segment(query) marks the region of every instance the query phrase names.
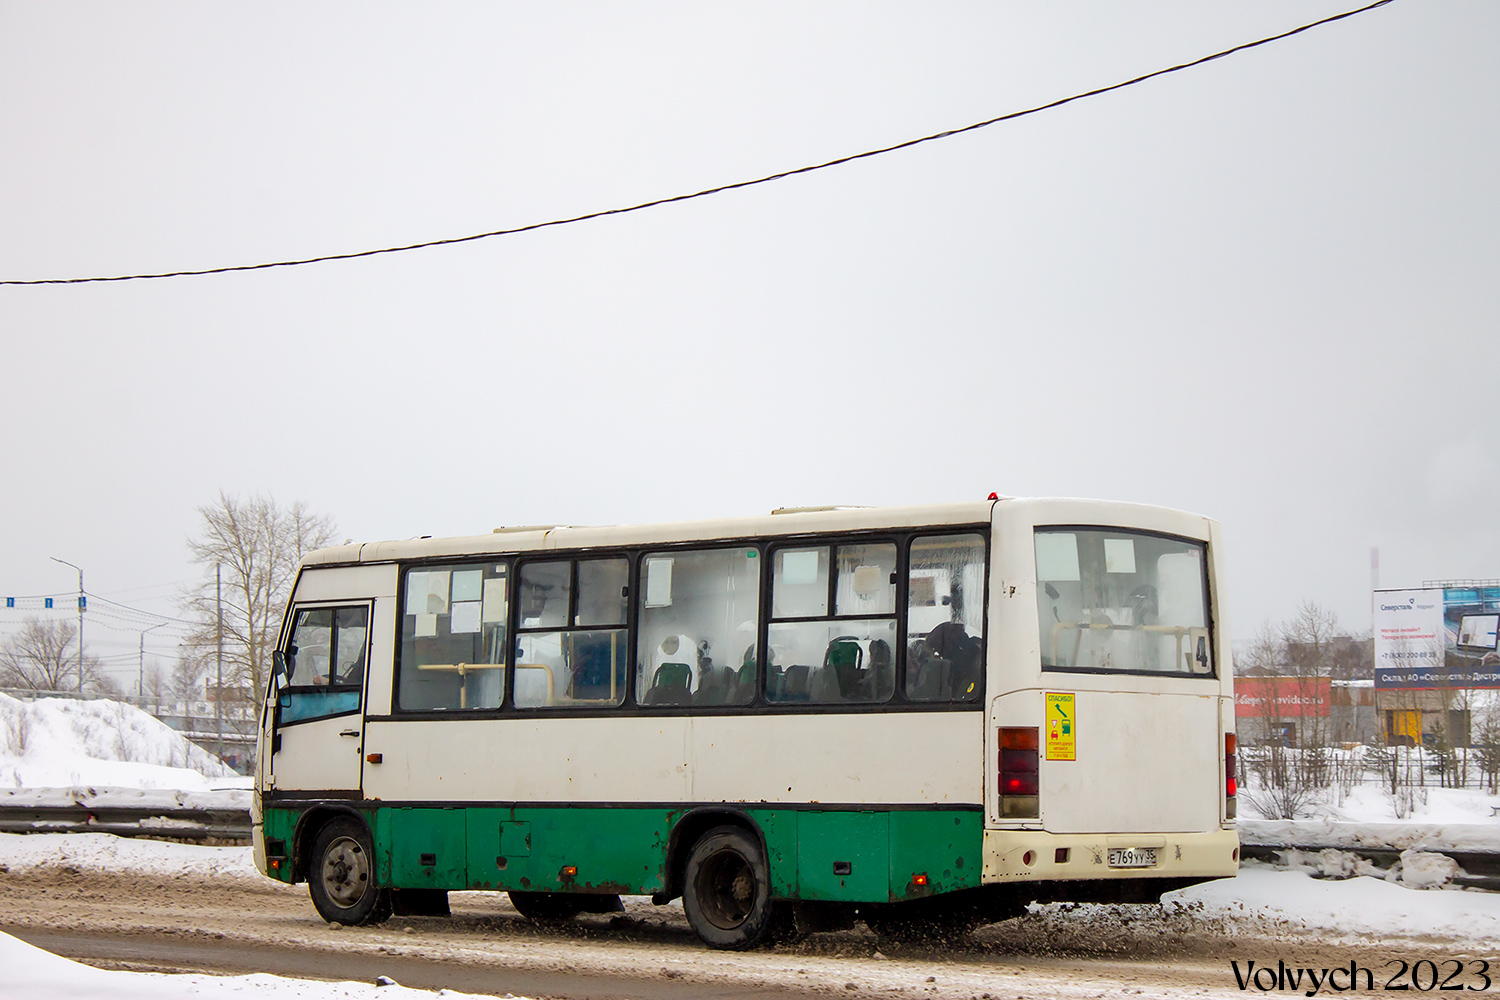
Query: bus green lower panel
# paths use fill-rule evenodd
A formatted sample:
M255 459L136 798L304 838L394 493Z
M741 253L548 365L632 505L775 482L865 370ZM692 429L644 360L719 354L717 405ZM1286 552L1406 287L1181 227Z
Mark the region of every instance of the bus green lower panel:
M981 886L983 842L983 815L977 811L906 810L890 812L890 846L889 901L898 901ZM925 876L926 884L917 884L918 875Z
M465 808L377 807L368 813L375 842L377 877L383 885L405 888L600 892L643 895L662 891L665 884L666 852L672 828L687 809L582 807ZM978 810L909 810L749 809L745 813L759 827L765 841L774 898L856 902L900 901L980 886L983 821ZM301 809L267 808L264 815L265 837L290 842Z
M454 890L467 888L466 879L467 817L473 810L458 808L427 809L423 808L377 809L375 816L375 836L377 863L382 879L397 887Z
M664 866L668 832L675 814L664 809L582 808L479 808L467 810L467 888L533 891L586 891L631 894L651 894L664 887Z
M268 846L273 842L278 843L283 856L289 856L297 822L302 811L282 808L267 808L263 810L262 825L263 836ZM285 862L277 868L269 871L270 876L289 883L293 881L294 873L292 864Z
M748 816L760 827L766 846L773 898L797 899L798 879L798 810L748 810Z
M798 818L797 882L799 898L806 900L871 901L886 899L890 871L889 812L804 811Z

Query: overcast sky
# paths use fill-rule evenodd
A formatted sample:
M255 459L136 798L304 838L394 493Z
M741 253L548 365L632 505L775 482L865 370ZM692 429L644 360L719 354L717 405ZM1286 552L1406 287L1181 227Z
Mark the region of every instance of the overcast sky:
M1355 630L1369 628L1369 549L1379 545L1386 587L1443 577L1500 577L1500 443L1493 429L1500 311L1500 3L1399 0L1391 6L1220 61L1043 114L808 176L622 217L412 253L270 271L100 285L0 287L0 595L69 594L82 565L90 593L172 615L176 590L198 574L183 543L218 490L304 500L355 539L484 532L501 523L639 523L759 513L780 505L938 503L1001 494L1119 498L1199 511L1222 521L1228 546L1227 623L1237 639L1315 599ZM1253 3L891 4L92 4L0 2L0 279L47 278L198 268L351 251L516 226L732 182L966 124L1185 61L1357 5L1257 0ZM91 613L89 646L134 679L140 624ZM177 640L167 628L146 637L147 652L170 662ZM24 616L0 608L0 633Z

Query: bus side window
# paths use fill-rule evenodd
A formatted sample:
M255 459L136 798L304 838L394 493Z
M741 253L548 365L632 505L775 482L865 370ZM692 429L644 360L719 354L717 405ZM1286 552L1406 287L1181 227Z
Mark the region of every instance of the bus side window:
M509 565L493 563L415 567L406 572L401 631L401 650L396 705L403 711L460 711L498 708L502 701L509 646L507 635Z
M737 547L705 550L647 554L641 561L641 583L638 588L637 703L648 706L715 706L748 704L754 697L759 604L759 550Z
M514 705L518 708L595 708L619 706L624 700L628 654L626 620L629 561L623 557L528 562L520 566L520 618L516 644Z
M284 652L288 668L288 683L281 696L277 719L282 725L356 712L360 707L365 659L368 642L368 606L302 609L298 611Z
M907 650L905 669L906 698L915 701L970 701L979 698L983 672L984 539L978 534L918 537L912 541L908 563Z
M888 702L894 691L894 650L897 636L896 583L897 549L895 543L879 541L778 549L773 554L772 619L768 632L767 701L779 703L844 704Z

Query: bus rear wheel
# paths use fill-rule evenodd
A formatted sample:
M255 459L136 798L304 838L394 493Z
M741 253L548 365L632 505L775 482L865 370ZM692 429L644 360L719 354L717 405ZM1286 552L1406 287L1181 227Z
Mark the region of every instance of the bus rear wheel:
M385 921L392 913L391 892L378 886L375 877L373 849L368 831L362 823L352 818L337 818L324 825L314 840L311 869L308 873L309 892L315 908L327 922L348 925L374 924Z
M763 851L754 835L739 827L721 826L711 830L696 842L686 864L683 903L687 918L695 933L711 947L733 950L749 949L760 942L771 928L775 911L772 903L768 865Z

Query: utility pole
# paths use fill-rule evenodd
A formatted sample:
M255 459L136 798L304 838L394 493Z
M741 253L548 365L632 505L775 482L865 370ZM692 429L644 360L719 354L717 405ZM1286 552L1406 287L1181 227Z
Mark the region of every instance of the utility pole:
M82 693L84 675L83 656L83 627L86 602L82 569L75 564L55 557L48 557L52 560L71 567L78 571L79 583L78 610L79 615L78 638L79 647L78 658L78 692Z
M144 668L144 638L145 634L157 628L162 627L169 623L164 621L148 628L142 631L140 635L140 653L138 679L137 698L138 702L143 702L144 698L143 688Z
M223 682L223 630L221 565L216 562L216 681L217 687L215 701L216 735L217 743L216 755L222 760L223 742L223 717L222 704Z

